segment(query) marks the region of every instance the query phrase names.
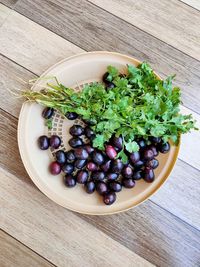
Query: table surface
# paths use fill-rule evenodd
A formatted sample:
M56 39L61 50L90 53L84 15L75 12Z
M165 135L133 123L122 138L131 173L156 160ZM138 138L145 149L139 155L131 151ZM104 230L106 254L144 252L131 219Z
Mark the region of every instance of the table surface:
M200 0L119 0L66 0L2 0L0 6L0 155L0 267L25 266L88 266L168 266L200 266L200 131L183 136L179 158L169 179L157 193L140 206L120 214L109 216L90 216L74 213L55 204L39 191L27 175L20 158L17 142L17 124L22 100L12 96L8 90L26 88L24 81L37 77L49 67L64 58L85 51L103 50L120 52L151 63L154 69L163 77L176 73L175 85L181 86L183 104L181 108L184 113L193 113L200 128Z

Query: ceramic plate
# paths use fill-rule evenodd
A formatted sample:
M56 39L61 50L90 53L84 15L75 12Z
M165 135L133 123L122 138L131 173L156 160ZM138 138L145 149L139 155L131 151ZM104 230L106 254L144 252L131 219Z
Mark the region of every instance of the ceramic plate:
M53 118L53 126L52 130L48 130L44 124L44 120L41 115L43 107L35 103L27 102L23 104L20 114L18 128L18 141L20 153L25 167L29 175L38 188L48 197L60 205L71 210L82 213L100 215L111 214L124 211L137 205L151 196L162 185L169 175L172 169L177 157L179 146L171 146L170 152L164 155L158 155L159 165L155 172L156 177L154 183L147 183L141 180L136 182L136 186L132 189L124 189L119 193L117 193L117 200L113 205L109 206L104 205L101 198L97 193L91 194L86 193L82 185L78 185L74 188L68 189L63 184L63 175L54 176L49 173L48 168L49 164L53 159L55 151L51 150L42 151L38 148L37 141L38 137L42 135L48 135L57 134L62 137L62 148L68 151L69 147L68 142L70 136L68 132L74 121L69 121L57 112ZM128 63L136 66L140 63L138 60L121 54L109 52L91 52L77 55L66 59L53 66L45 72L42 76L56 76L60 82L69 87L77 88L81 88L84 84L101 80L102 76L105 72L108 65L113 65L123 71ZM46 80L40 80L34 85L33 90L40 90L42 86L46 84Z

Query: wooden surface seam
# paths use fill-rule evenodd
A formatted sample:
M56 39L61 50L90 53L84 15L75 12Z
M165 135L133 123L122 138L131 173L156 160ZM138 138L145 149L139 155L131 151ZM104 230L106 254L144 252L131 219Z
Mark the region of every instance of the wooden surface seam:
M58 206L41 193L34 185L25 170L20 157L17 144L17 128L18 118L23 99L12 97L9 90L27 88L26 81L37 77L48 68L62 59L85 51L104 50L120 52L149 62L161 77L176 73L175 85L181 87L183 103L180 110L185 114L192 113L200 128L200 26L200 5L198 0L144 0L141 6L141 1L123 0L87 0L68 0L2 0L0 6L0 88L1 92L0 105L0 207L0 244L0 267L31 266L50 266L69 267L84 266L90 267L113 266L144 267L148 266L177 267L200 266L200 189L199 185L200 169L200 131L182 136L179 158L167 182L148 200L139 206L124 213L102 217L77 214Z

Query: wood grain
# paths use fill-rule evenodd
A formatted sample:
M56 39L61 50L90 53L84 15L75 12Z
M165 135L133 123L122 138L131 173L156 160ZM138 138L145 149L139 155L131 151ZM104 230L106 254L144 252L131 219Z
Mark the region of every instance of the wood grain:
M171 175L171 179L166 183L156 195L152 197L153 201L195 227L199 229L200 225L199 219L200 209L198 205L200 193L199 180L199 172L188 165L188 164L178 161ZM8 86L11 89L16 87L20 87L20 83L15 78L15 76L28 80L33 75L21 67L7 59L0 56L1 65L0 63L0 79L3 96L0 102L0 107L4 109L16 117L18 117L19 110L21 105L21 100L17 103L7 90ZM2 150L2 154L7 154L4 163L2 162L3 166L8 166L8 167L12 173L17 174L18 170L25 172L19 157L14 151L18 151L16 137L17 121L10 116L2 116L2 126L3 131L1 134L0 140L3 140ZM179 156L179 158L187 162L193 166L199 168L200 155L196 147L196 146L200 147L200 132L193 132L187 135L182 136L181 149ZM186 114L192 112L182 106L182 112ZM193 114L198 121L199 129L200 127L200 116L194 113ZM16 74L13 77L10 73ZM173 199L173 201L168 201L168 199ZM8 154L6 152L8 148ZM190 176L187 176L189 172ZM172 197L172 191L174 192ZM186 206L185 203L189 203Z
M194 237L198 231L170 214L173 213L177 216L189 223L198 228L199 224L199 209L197 204L199 201L199 188L198 183L199 172L182 162L178 162L171 177L163 187L152 199L156 203L171 212L167 212L149 201L138 207L126 213L114 216L107 216L113 219L107 223L107 217L94 217L95 221L88 216L81 217L92 223L97 225L101 230L105 231L117 241L122 243L130 249L149 261L159 266L169 266L174 262L179 266L186 266L198 261L197 251L200 249L198 243L193 244ZM0 165L6 172L13 173L18 179L11 178L15 184L15 180L19 180L23 185L20 192L18 186L15 190L21 195L25 190L24 194L28 194L32 201L36 201L39 206L45 207L53 214L56 213L57 219L57 224L60 224L64 217L70 217L70 222L76 225L75 218L73 222L69 211L65 210L53 203L43 195L40 198L31 188L31 192L26 190L33 185L31 181L28 177L20 160L19 157L16 139L17 124L17 120L10 115L1 110L0 122L0 141L2 139L1 154L5 156L1 158ZM12 218L16 218L17 209L21 206L21 201L13 199L12 203L13 209L4 213L13 214ZM29 218L37 214L45 214L44 210L40 211L34 208L35 212L31 215L25 212L24 217ZM35 250L40 254L52 261L43 251ZM49 218L48 219L48 231L51 227L51 221L55 219ZM57 235L61 228L55 230L55 226L53 226L54 235ZM12 186L9 186L7 194L14 194L12 191ZM30 203L23 209L32 209ZM12 229L2 228L12 234ZM182 255L183 248L189 252ZM25 227L33 229L34 227L29 224ZM22 198L23 203L27 203L28 200ZM28 245L31 245L23 240L18 239ZM47 218L43 218L43 223L46 222ZM49 204L55 210L49 209ZM182 231L184 235L180 234ZM193 251L194 247L197 249ZM20 237L13 235L17 238Z
M189 55L197 59L200 59L200 27L199 29L200 21L200 15L198 11L193 9L177 0L164 0L160 1L156 0L143 0L142 6L140 0L133 1L131 0L121 0L123 1L113 0L109 1L103 0L88 0L91 2L114 14L132 24L167 43Z
M82 50L76 46L70 43L62 38L20 15L12 11L12 12L0 29L0 40L1 44L0 49L0 53L1 53L34 72L40 74L46 70L47 68L56 63L62 59L70 56L74 54L82 52Z
M7 232L32 249L43 256L56 265L61 267L71 266L75 267L78 266L98 266L121 266L124 264L129 267L135 266L144 267L152 266L153 265L112 239L73 213L62 208L46 198L43 194L30 185L24 183L2 169L1 170L1 208L1 219L0 223L3 230ZM28 202L28 206L23 204Z
M147 202L139 207L124 214L98 217L77 215L69 211L62 208L46 198L43 194L30 185L24 183L3 170L1 170L1 178L0 182L2 195L1 202L2 212L1 216L2 220L1 225L2 229L9 232L13 236L58 266L116 266L149 266L146 262L131 251L135 251L158 266L198 266L199 256L199 248L200 233L191 227L183 223L178 219L151 203ZM129 249L123 247L120 242L128 247ZM108 236L112 236L116 241L114 241ZM22 205L28 202L28 205Z
M177 73L175 85L181 86L183 92L183 103L187 106L200 114L200 93L199 89L200 85L200 62L184 54L159 40L124 21L86 1L68 0L69 1L60 0L54 1L34 0L19 0L14 8L19 12L30 18L34 21L44 26L87 51L98 50L104 50L121 52L151 63L154 69L163 77L170 74ZM10 43L11 51L18 51L18 57L15 56L15 62L24 61L27 55L19 56L25 52L16 48L16 43ZM5 36L1 43L6 43L2 52L9 57L13 52L7 52L7 41L8 37ZM22 40L26 42L26 38L19 38L17 44L20 48ZM14 19L10 17L9 29L15 23ZM32 32L30 27L29 32L22 33L25 36ZM4 25L5 33L9 24ZM25 64L19 63L26 67L31 63ZM16 27L14 31L20 31Z
M0 252L1 250L0 257L0 266L3 267L10 267L27 266L36 267L41 266L47 267L51 267L55 266L51 264L43 258L38 255L10 236L1 230L0 231Z
M200 195L199 180L200 172L181 160L178 160L169 178L163 186L159 189L160 190L149 199L161 207L175 215L184 221L195 227L200 231L200 219L199 221L200 213L200 205L199 207L200 199Z
M200 170L200 163L199 165L200 159L200 155L199 151L200 145L200 116L194 112L192 112L188 109L183 106L181 106L181 111L182 113L187 115L191 113L192 114L194 119L196 119L196 126L197 126L199 130L197 131L191 131L190 133L184 134L181 137L181 143L179 157L180 158L191 165L199 170Z
M27 70L1 55L0 56L0 80L1 94L0 107L11 114L16 117L18 117L22 104L24 100L11 93L12 91L16 93L17 93L17 90L24 89L24 90L28 87L27 82L31 79L37 78L36 77L36 75Z
M152 10L149 25L154 22L153 14L165 6L167 0L157 2L159 6L155 6L154 10L144 8L144 19L141 23L141 30L125 20L129 18L119 18L86 1L19 0L16 6L12 6L13 0L4 0L7 4L31 19L30 20L0 4L0 21L3 25L0 29L0 81L1 91L0 108L6 111L0 110L0 171L1 175L0 184L1 191L0 206L0 227L24 244L44 257L57 266L122 266L152 266L150 262L158 266L200 266L200 225L199 220L200 212L199 203L200 197L199 180L199 165L200 155L197 148L200 147L200 133L194 133L183 137L180 159L188 162L178 161L169 179L157 194L140 206L123 214L104 217L78 215L60 207L48 199L33 185L24 168L19 155L17 145L17 122L21 101L12 97L7 89L20 88L25 88L25 84L21 83L20 79L27 80L41 74L45 69L67 56L87 50L113 50L129 54L143 60L148 60L162 77L173 72L178 74L176 84L183 86L183 98L185 105L200 114L199 102L200 98L200 62L178 50L187 51L190 37L192 42L190 56L196 55L198 49L195 37L199 30L196 26L196 14L191 35L187 35L192 19L186 16L198 11L176 0L170 0L167 8L161 11L165 13L161 20L158 33L154 37L150 35L154 27L146 33L142 27L146 25L148 12ZM12 242L4 237L3 255L9 255L12 261L12 253L19 254L19 262L15 260L20 266L27 260L31 261L35 255L41 260L39 256L16 241ZM166 13L173 7L177 7L176 13L184 7L184 11L164 26L163 21L172 15ZM162 27L170 28L177 26L169 34L159 33ZM188 23L188 28L184 28L180 39L176 40L175 32L180 31ZM163 42L163 38L169 38L170 34L174 35L168 45ZM157 1L144 0L148 7ZM200 115L194 112L195 116L200 126ZM134 14L140 17L141 10L137 9ZM179 45L182 37L186 38L185 43ZM187 19L180 25L179 17ZM182 107L183 112L189 113L189 109ZM8 265L12 264L0 255ZM177 50L169 45L179 46ZM135 1L133 5L138 5L139 1ZM122 0L121 5L129 0ZM46 266L40 261L38 265ZM55 32L48 31L43 26ZM112 13L116 12L115 8Z
M196 9L200 10L200 1L198 0L180 0L180 1L189 5L192 7L196 8Z
M188 231L188 225L180 224L180 220L172 217L164 211L151 203L146 202L134 209L130 210L124 214L118 214L114 216L99 217L95 216L90 217L86 215L81 215L81 218L85 218L91 223L120 242L126 245L129 249L133 249L138 254L146 258L152 258L157 266L174 266L178 267L199 266L200 262L200 258L199 254L200 250L199 237L199 231L196 232L195 241ZM193 247L194 243L196 243L196 248ZM188 249L187 245L191 246L189 250ZM182 258L187 254L186 259ZM182 240L184 236L185 241Z
M2 25L10 13L12 11L10 9L1 4L0 5L0 27Z
M18 0L1 0L0 3L1 3L11 8L13 8L17 1Z

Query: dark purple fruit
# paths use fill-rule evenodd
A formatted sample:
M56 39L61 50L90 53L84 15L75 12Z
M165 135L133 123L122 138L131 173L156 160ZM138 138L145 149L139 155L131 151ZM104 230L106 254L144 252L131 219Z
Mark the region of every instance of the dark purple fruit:
M113 146L109 145L107 145L105 151L106 151L106 155L111 159L114 159L117 155L117 153Z
M66 152L65 151L66 160L69 164L70 163L74 162L76 158L74 152L74 150L70 150Z
M96 189L99 194L102 195L106 193L107 193L108 189L108 187L106 183L101 181L102 182L98 182L96 185Z
M150 183L154 181L155 177L153 169L149 168L150 167L146 167L144 170L144 174L143 178L146 182Z
M115 152L120 152L122 150L118 148L119 147L114 146L112 147L117 151Z
M77 172L76 178L78 183L83 184L87 182L89 174L88 175L88 171L85 170L81 170Z
M106 85L106 89L112 89L116 87L114 83L112 82L107 82Z
M87 163L87 160L82 159L78 159L74 162L74 166L78 169L82 169Z
M42 113L42 117L46 119L50 119L53 115L54 113L54 109L49 107L48 107L44 108L44 109Z
M139 180L143 178L143 173L140 169L139 171L134 172L133 177L132 175L133 180Z
M61 141L60 137L56 135L52 135L50 138L50 146L55 149L56 149L61 145Z
M120 159L116 159L112 161L111 168L112 172L116 173L120 173L124 165L123 164L121 160Z
M95 151L92 153L92 158L94 162L98 165L100 165L104 163L104 157L101 152Z
M144 161L140 160L138 161L134 164L134 168L137 169L141 169L144 165L145 164Z
M103 198L103 202L107 205L112 205L116 200L116 193L114 192L110 192L105 194L104 194Z
M64 183L67 187L71 188L75 186L76 184L76 180L73 175L68 174L64 176Z
M83 135L84 131L84 128L82 126L78 125L73 125L69 130L70 134L73 136L79 136Z
M73 165L69 163L65 163L62 167L62 171L67 174L71 174L74 170L74 166Z
M140 160L140 156L139 152L132 152L134 153L130 153L129 157L131 162L134 164Z
M51 163L49 167L50 173L54 175L58 175L61 171L61 167L59 163L55 161Z
M133 179L129 178L130 179L124 179L123 178L122 183L125 188L133 188L135 185L135 181Z
M89 155L87 151L85 151L87 150L81 147L80 148L76 148L74 151L74 154L77 159L87 159Z
M111 164L111 160L107 160L102 166L101 164L101 168L104 172L108 172L110 168Z
M87 165L87 169L92 172L95 171L99 170L98 169L98 167L95 163L91 162L88 162Z
M66 156L64 151L62 150L60 150L55 153L56 160L59 164L63 165L66 161Z
M170 149L170 145L167 141L166 143L160 143L158 146L159 151L162 153L167 153Z
M68 117L66 118L70 120L76 120L74 119L78 118L78 114L74 112L69 112L64 116Z
M89 153L87 154L91 154L94 150L94 148L90 145L84 145L83 148L87 150L86 151Z
M91 174L92 179L96 181L100 181L104 180L105 176L105 173L100 171L96 171Z
M109 187L111 191L118 192L120 192L122 190L122 186L119 182L113 181L109 183Z
M159 165L159 161L156 159L152 159L152 160L147 162L146 165L146 166L151 168L154 169L158 167Z
M163 140L159 137L151 137L150 139L152 143L156 145L158 144Z
M43 135L44 136L40 136L38 139L38 145L41 150L47 150L49 147L49 138L47 136Z
M107 71L103 76L103 82L107 84L107 83L112 82L113 76L112 78L112 74L111 76Z
M117 173L108 173L106 177L108 180L116 180L118 178L119 174Z
M133 174L133 169L129 166L127 166L123 168L122 173L123 177L127 178L131 178Z
M74 137L70 139L69 142L68 142L71 147L76 148L83 145L83 142L81 138L77 137Z
M149 149L153 151L154 157L158 156L159 153L156 147L157 146L151 145L150 144Z
M86 137L90 139L92 137L96 134L94 132L90 127L86 126L88 127L85 127L85 133Z
M140 149L144 149L147 145L144 139L140 139L137 143L139 145Z
M150 149L148 148L147 150L146 148L143 154L143 158L146 160L150 160L154 158L154 152Z
M85 188L86 192L89 194L93 193L95 190L95 183L92 181L88 181L87 183L86 181Z
M112 140L112 144L116 147L121 150L123 147L123 141L122 137L113 137Z

